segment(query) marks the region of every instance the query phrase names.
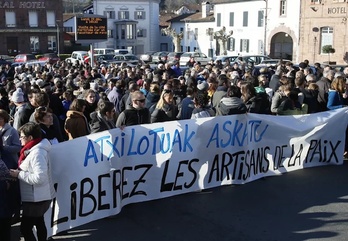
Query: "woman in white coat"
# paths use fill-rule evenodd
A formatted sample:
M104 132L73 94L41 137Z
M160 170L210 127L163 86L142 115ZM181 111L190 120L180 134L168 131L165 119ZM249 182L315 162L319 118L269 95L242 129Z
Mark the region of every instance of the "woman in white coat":
M50 141L41 138L42 133L39 125L32 122L30 122L23 125L19 130L21 143L23 147L20 152L20 155L18 163L19 169L15 170L11 168L10 172L11 176L19 178L22 203L22 208L21 233L23 234L25 241L37 241L32 230L33 226L36 226L38 241L47 241L47 231L44 220L44 213L47 211L54 196L54 190L51 178L49 158L48 153L51 147Z

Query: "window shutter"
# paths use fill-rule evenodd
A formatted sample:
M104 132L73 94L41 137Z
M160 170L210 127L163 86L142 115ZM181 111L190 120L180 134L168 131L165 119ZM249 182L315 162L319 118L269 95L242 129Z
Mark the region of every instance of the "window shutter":
M234 25L234 12L230 12L230 27L233 27Z

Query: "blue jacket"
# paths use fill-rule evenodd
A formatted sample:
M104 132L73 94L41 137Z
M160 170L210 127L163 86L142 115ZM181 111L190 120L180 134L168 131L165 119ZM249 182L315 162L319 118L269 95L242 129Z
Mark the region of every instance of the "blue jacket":
M328 97L327 108L330 110L336 109L344 107L344 101L342 96L339 92L330 89L328 93Z

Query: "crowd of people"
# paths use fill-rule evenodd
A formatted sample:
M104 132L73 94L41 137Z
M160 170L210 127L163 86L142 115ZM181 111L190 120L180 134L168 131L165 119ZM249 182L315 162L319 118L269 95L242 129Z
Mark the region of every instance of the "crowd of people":
M2 66L0 74L0 156L0 240L9 241L11 224L16 221L22 209L21 231L26 241L36 240L32 232L32 227L36 225L38 241L46 240L47 232L45 228L43 217L54 194L50 173L48 154L51 145L110 129L142 124L226 115L253 113L272 115L294 115L315 113L345 107L348 101L348 66L342 72L327 66L316 64L312 68L305 59L297 68L290 62L280 62L275 66L256 67L239 59L234 63L211 62L204 66L192 59L185 71L176 63L160 63L154 68L147 64L135 66L119 65L97 65L92 67L87 63L72 65L62 61L51 64L29 66L25 64L14 68L10 65Z

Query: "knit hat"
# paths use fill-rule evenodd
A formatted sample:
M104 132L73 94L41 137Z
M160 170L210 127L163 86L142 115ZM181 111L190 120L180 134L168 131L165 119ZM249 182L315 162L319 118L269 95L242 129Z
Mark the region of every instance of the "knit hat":
M207 82L205 81L198 81L197 88L200 90L205 91L203 90L208 90L209 86Z
M24 93L23 93L21 88L17 88L17 90L13 92L11 99L14 103L19 103L24 102Z

